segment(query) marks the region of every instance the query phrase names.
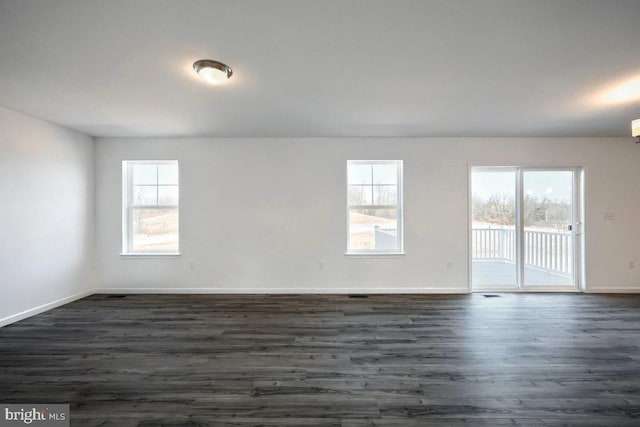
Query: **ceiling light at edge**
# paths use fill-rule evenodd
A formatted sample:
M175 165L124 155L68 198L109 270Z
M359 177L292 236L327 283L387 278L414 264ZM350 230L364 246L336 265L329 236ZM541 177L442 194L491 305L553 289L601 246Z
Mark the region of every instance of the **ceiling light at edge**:
M214 60L203 59L196 61L193 65L194 70L198 73L198 75L210 84L218 84L222 83L231 77L233 73L231 68L225 64Z
M637 119L633 120L631 125L632 131L632 136L634 137L638 137L638 141L636 141L636 143L640 143L640 119Z

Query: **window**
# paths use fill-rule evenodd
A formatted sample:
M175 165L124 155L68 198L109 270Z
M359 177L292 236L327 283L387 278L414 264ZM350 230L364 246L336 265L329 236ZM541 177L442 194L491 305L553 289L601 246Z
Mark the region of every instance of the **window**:
M177 161L124 161L123 166L123 254L179 254L179 170Z
M403 249L402 224L402 161L397 160L391 161L352 161L347 162L348 189L347 194L348 216L348 246L347 253L402 253Z

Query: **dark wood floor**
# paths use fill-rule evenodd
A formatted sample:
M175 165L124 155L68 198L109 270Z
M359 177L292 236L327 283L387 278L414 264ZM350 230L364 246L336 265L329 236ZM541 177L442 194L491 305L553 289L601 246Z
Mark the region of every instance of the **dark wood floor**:
M0 329L0 403L71 403L72 426L190 426L223 425L313 426L537 425L614 426L640 425L640 296L605 296L574 294L506 294L491 299L478 294L451 296L370 296L366 299L341 296L138 295L118 296L96 295Z

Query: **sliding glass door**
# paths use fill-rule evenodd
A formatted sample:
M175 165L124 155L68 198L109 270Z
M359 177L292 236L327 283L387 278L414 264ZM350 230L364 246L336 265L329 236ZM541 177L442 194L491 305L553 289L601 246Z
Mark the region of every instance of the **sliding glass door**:
M471 200L472 228L471 251L473 263L473 287L489 287L496 286L510 288L517 288L518 282L516 224L516 174L514 169L484 169L474 170L472 176L472 195Z
M478 167L471 170L471 277L473 290L575 290L578 286L578 243L580 223L578 196L579 174L577 168L494 168Z
M523 287L532 286L573 286L575 282L574 273L574 216L573 189L574 171L562 170L524 170L522 174L523 198L523 227L524 231L523 258Z

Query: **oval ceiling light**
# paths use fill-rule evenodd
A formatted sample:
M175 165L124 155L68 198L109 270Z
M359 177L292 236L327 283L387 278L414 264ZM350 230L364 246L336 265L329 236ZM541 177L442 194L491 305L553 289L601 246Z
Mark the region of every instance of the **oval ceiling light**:
M232 73L233 73L231 68L225 64L214 60L203 59L196 61L193 65L194 70L198 73L198 75L210 84L218 84L222 83L231 77Z

